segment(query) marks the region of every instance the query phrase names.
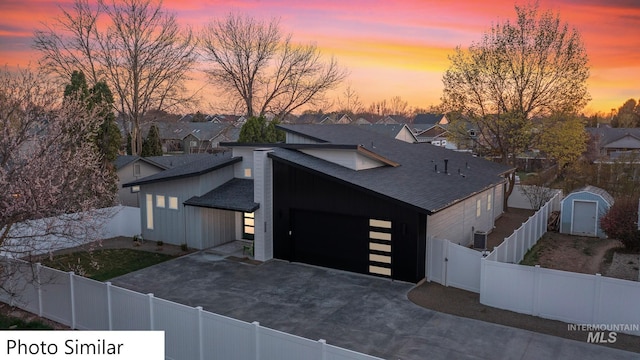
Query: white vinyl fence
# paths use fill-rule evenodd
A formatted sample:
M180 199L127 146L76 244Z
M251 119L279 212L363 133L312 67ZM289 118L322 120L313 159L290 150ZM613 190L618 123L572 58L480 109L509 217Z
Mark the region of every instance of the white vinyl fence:
M78 276L39 265L33 265L16 260L8 260L13 270L17 267L22 271L14 271L9 285L19 297L13 297L4 292L0 292L0 300L79 330L163 330L165 334L165 358L170 359L190 360L215 359L279 360L296 359L339 360L373 360L378 358L330 345L323 340L315 341L264 327L257 322L249 323L205 311L200 307L190 307L155 297L151 294L143 294Z
M590 275L543 268L503 263L482 259L482 281L480 295L480 302L489 306L575 324L588 324L623 325L621 331L640 336L640 332L623 328L640 326L640 282L604 277L598 274Z
M477 251L451 242L445 239L430 238L428 241L428 258L426 264L426 270L427 280L437 282L445 286L451 286L473 292L480 293L480 262L482 258L482 252Z
M8 240L3 244L0 256L19 257L27 255L39 255L62 249L76 246L99 239L105 239L120 236L131 236L141 233L140 208L121 206L116 206L80 213L63 215L58 217L33 220L13 225L9 232Z
M552 212L560 209L560 193L558 193L544 205L512 234L508 237L488 255L487 259L508 263L519 263L524 257L527 251L532 248L542 236L546 233L547 229L549 216Z

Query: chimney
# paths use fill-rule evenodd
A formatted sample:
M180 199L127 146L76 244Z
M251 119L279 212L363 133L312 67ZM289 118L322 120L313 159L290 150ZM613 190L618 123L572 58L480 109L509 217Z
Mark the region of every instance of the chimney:
M448 174L448 161L449 161L448 159L444 159L444 173L447 174Z

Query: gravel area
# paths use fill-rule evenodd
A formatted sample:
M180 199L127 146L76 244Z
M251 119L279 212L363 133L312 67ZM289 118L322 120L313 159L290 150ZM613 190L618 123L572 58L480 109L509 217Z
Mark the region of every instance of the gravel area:
M611 264L605 272L605 276L635 281L640 281L640 254L627 254L615 252Z
M573 331L568 331L568 324L560 321L546 319L495 308L481 304L479 300L479 294L451 287L447 287L433 282L423 282L411 290L408 294L408 298L417 305L436 311L454 315L503 325L565 338L585 342L587 338L587 332ZM619 333L616 342L612 344L599 344L601 345L640 353L640 337Z

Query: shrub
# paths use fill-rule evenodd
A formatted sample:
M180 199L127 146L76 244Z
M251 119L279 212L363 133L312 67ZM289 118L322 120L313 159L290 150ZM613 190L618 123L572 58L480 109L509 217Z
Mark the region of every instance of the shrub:
M184 244L181 244L181 250L184 251L188 251L188 247L186 243L182 243Z
M628 250L640 250L640 232L638 229L638 203L637 199L627 198L623 198L617 200L607 213L600 219L600 226L609 237L619 239Z

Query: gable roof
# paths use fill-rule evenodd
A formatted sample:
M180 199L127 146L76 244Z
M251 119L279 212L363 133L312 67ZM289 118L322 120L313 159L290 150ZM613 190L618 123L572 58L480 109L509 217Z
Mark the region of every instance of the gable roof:
M603 126L598 128L585 128L592 136L597 137L600 146L603 147L617 140L619 140L627 136L633 137L640 140L640 128L615 128L607 127Z
M404 129L412 136L415 142L419 141L418 140L413 132L409 128L406 124L364 124L362 125L357 125L365 129L369 130L380 134L388 136L392 138L396 138L400 132Z
M583 192L587 192L592 193L599 196L606 202L610 205L614 205L614 198L605 190L596 186L588 185L573 191L564 199L566 199L571 195L572 195Z
M206 156L200 160L194 161L178 166L166 170L153 175L148 176L138 180L124 184L123 187L128 187L153 183L201 175L230 165L241 161L241 158L231 158L231 152L222 152Z
M250 179L243 179L235 178L201 196L195 196L184 202L184 205L235 211L249 212L253 212L259 208L259 204L254 201L254 182Z
M146 157L145 159L151 160L153 162L161 165L165 167L165 169L172 168L177 166L181 166L188 163L195 161L202 160L206 159L211 154L185 154L183 155L157 156Z
M455 152L428 144L410 144L354 126L344 125L278 125L281 129L306 137L334 144L357 144L366 149L400 165L396 167L386 166L356 171L342 166L304 153L287 144L276 148L268 155L273 159L341 182L345 184L388 199L405 204L428 214L434 213L498 184L506 182L502 175L512 171L510 167L475 157L466 153ZM444 159L448 160L448 174L444 173ZM435 170L436 165L439 171Z
M149 158L145 158L135 155L119 155L114 162L114 165L117 171L124 167L136 161L142 161L157 167L163 170L169 168L169 167L159 162L157 162Z
M437 124L441 121L444 116L443 114L429 113L422 113L416 115L413 120L413 124L416 125L432 125Z

